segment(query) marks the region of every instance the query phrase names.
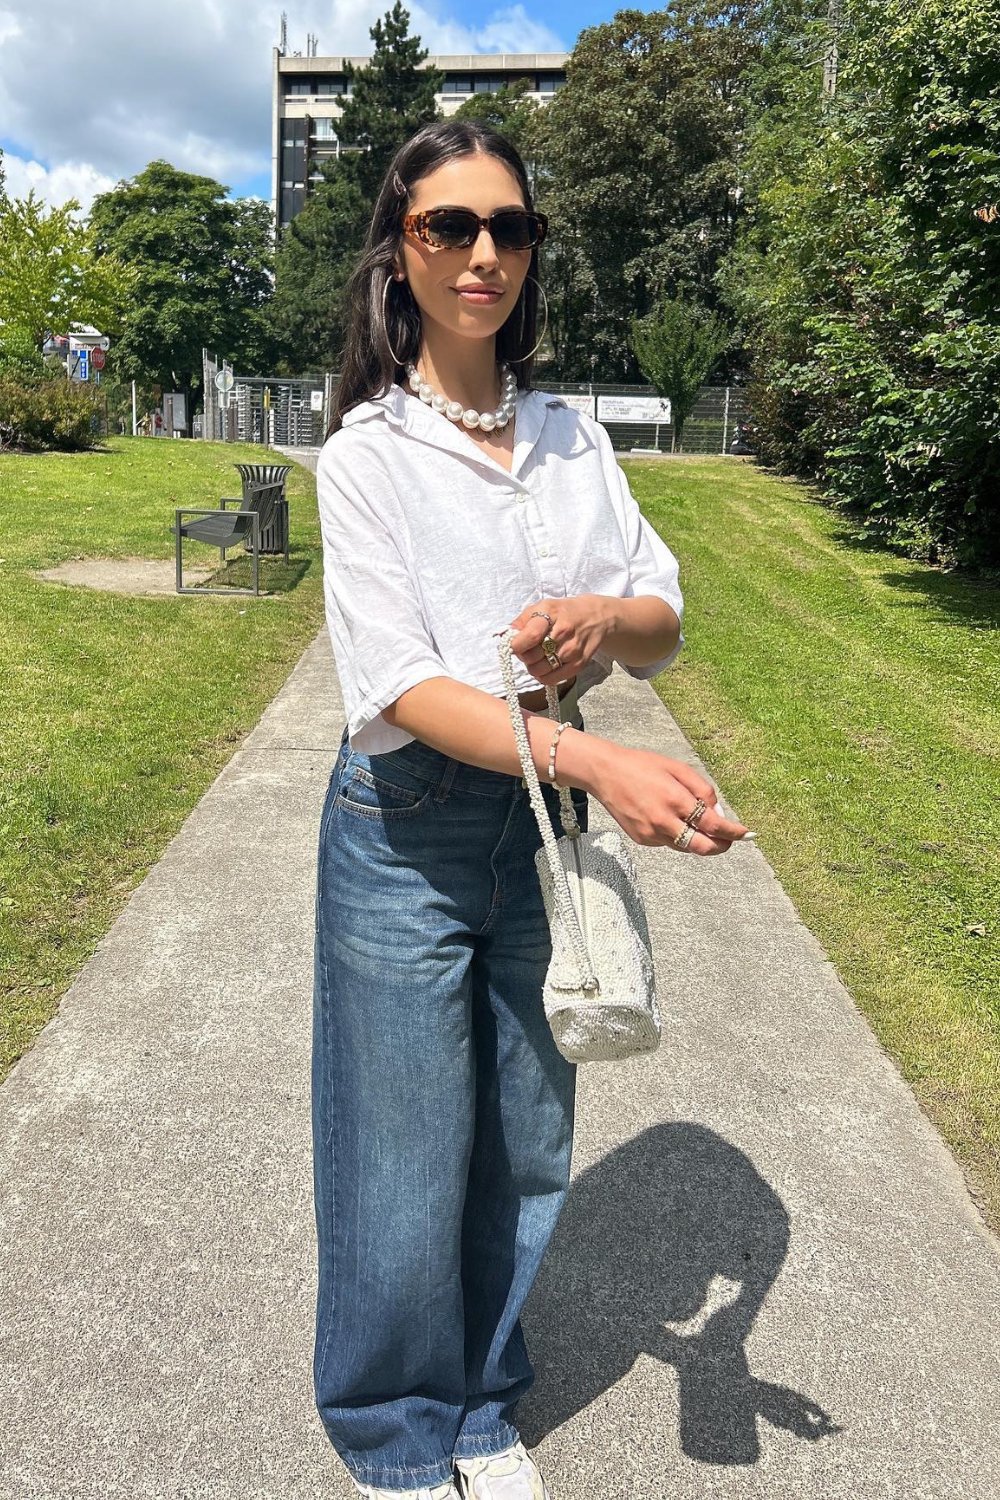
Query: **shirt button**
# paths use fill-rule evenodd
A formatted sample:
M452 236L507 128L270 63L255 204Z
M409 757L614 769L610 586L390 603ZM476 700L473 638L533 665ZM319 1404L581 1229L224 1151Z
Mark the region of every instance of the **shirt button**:
M516 498L518 503L524 503L527 497L522 493L517 493Z
M549 557L551 549L547 546L541 546L538 550L538 555L541 557Z

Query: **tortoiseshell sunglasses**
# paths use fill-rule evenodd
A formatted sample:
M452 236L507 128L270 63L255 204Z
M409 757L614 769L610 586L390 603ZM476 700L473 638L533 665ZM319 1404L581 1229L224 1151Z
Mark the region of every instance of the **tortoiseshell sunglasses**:
M403 232L413 232L425 243L437 248L467 248L473 244L481 228L487 228L499 250L525 250L541 243L547 232L546 214L518 209L501 209L484 218L467 209L444 207L406 215L403 220Z

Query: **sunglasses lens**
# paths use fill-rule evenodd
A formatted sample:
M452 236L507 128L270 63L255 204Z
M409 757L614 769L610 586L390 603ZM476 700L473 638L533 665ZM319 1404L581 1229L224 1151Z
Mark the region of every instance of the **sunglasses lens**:
M518 210L500 212L494 215L491 222L494 241L499 249L529 249L537 240L537 221L534 215Z
M461 210L442 210L431 212L428 217L427 227L431 243L439 247L456 248L471 245L478 231L478 225L474 216L469 212Z

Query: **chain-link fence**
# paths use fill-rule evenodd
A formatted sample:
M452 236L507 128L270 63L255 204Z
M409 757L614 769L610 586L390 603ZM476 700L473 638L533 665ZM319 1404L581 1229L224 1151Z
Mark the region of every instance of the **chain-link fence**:
M548 382L541 379L540 388L565 397L604 425L617 451L670 452L676 448L675 429L670 403L660 400L653 386L590 382L572 383ZM691 413L683 424L682 437L683 451L692 454L727 453L746 410L743 387L702 387Z
M208 440L259 443L271 446L312 448L322 446L339 374L330 373L296 378L241 376L203 350L205 406L202 434ZM565 397L604 425L616 450L669 453L676 449L676 434L669 403L663 403L652 386L591 382L547 382L542 375L537 388ZM682 431L683 452L694 454L728 453L746 411L744 388L737 386L703 387Z

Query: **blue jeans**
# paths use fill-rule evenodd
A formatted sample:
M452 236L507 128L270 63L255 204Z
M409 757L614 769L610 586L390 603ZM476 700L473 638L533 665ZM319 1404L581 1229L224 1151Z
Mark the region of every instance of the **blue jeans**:
M349 749L346 729L321 812L317 873L312 1075L312 1112L318 1277L313 1375L317 1408L329 1439L355 1479L381 1488L411 1489L452 1479L452 1460L497 1452L518 1440L513 1409L534 1380L519 1317L563 1205L569 1184L577 1068L557 1051L540 996L552 948L533 857L542 840L522 778L461 763L417 740L389 753L370 755ZM557 837L561 832L557 791L543 781L543 794ZM581 827L587 828L587 796L577 788L571 793Z

